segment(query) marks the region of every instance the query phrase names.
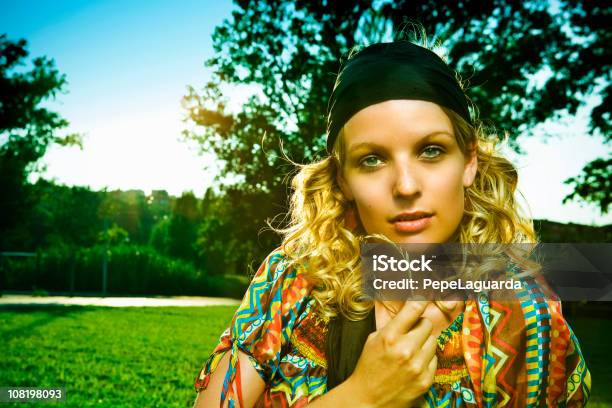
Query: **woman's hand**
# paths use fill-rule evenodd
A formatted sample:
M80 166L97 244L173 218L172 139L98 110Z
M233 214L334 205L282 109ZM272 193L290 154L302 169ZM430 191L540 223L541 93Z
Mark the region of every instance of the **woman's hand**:
M370 406L381 407L399 407L414 406L422 395L427 391L432 384L437 366L436 348L437 344L436 339L432 334L432 323L422 315L429 302L421 301L411 301L405 303L396 316L389 320L385 326L369 335L359 360L353 373L347 380L354 392L358 394L358 399Z

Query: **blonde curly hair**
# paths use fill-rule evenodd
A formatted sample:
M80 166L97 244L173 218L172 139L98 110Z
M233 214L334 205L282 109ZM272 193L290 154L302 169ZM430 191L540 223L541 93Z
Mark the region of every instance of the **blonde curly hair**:
M345 215L351 204L343 194L337 182L337 173L342 170L345 157L344 132L341 130L335 142L331 155L321 160L308 164L296 164L297 172L290 183L293 191L290 200L288 227L284 228L271 228L282 235L282 249L288 260L288 266L302 268L308 280L314 284L313 296L323 317L330 318L341 314L351 320L362 320L373 308L373 300L363 297L361 274L360 245L368 236L361 225L350 230L346 224ZM516 196L518 176L515 166L499 153L499 137L479 119L475 120L473 126L452 110L441 107L452 123L456 140L465 157L476 144L478 165L474 183L465 189L465 202L464 215L453 240L462 243L532 243L537 242L532 220L525 216ZM465 91L465 86L459 81Z

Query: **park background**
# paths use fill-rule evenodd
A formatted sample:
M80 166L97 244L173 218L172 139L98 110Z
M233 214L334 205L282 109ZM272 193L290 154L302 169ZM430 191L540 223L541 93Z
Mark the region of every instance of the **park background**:
M507 137L503 149L519 169L520 185L542 242L609 242L612 237L610 118L610 9L603 2L559 1L511 2L360 1L343 3L296 1L117 1L1 1L0 29L0 288L5 298L13 294L95 296L220 296L239 299L258 265L280 240L265 224L282 225L293 166L281 156L281 148L294 162L305 163L324 155L325 109L342 56L354 45L391 40L396 33L416 31L415 22L423 25L429 42L442 41L440 50L467 85L467 94L478 108L478 116ZM66 386L69 406L191 406L194 398L193 379L231 318L235 306L152 308L42 307L12 305L0 308L0 386ZM593 377L593 406L612 406L610 363L605 338L610 328L610 306L600 302L565 303L565 312L580 340Z

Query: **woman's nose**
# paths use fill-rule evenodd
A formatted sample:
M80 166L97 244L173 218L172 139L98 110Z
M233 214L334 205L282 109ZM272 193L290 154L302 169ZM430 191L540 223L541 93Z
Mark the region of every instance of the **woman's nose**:
M402 196L412 196L416 194L420 193L421 189L420 183L418 177L417 172L410 168L409 166L403 165L396 168L394 179L393 188L393 195L401 197Z

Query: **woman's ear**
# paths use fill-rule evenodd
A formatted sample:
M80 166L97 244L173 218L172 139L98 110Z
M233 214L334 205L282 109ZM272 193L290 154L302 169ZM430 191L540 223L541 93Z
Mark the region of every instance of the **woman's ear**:
M347 200L351 201L355 199L348 184L344 178L341 171L338 171L336 177L337 182L341 190L345 196Z
M470 150L469 155L469 160L465 166L463 178L463 184L465 188L471 186L474 181L476 174L478 166L477 153L477 148L475 144Z

